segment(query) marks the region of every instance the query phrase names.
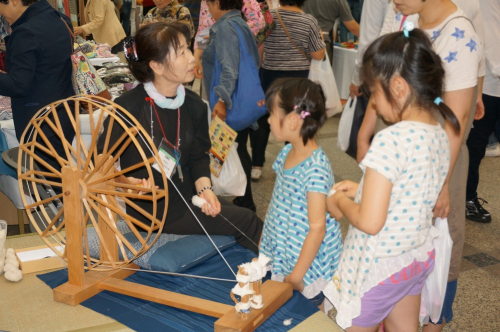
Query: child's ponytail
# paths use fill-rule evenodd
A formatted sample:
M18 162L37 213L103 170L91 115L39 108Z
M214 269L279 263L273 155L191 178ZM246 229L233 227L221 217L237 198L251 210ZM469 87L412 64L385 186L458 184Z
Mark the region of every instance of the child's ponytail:
M451 124L456 134L460 133L460 124L458 119L451 109L444 103L440 97L439 97L435 99L435 108L437 111L445 120Z
M304 146L311 139L313 139L326 120L325 97L321 85L304 78L283 78L275 81L269 88L266 94L266 104L271 114L277 105L282 109L286 115L292 113L297 113L303 122L300 132ZM275 104L276 97L278 97L279 103Z

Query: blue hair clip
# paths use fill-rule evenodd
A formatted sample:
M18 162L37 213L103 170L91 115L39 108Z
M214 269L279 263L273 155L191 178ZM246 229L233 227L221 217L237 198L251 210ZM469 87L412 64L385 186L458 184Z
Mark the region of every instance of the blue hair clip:
M443 101L440 97L437 97L434 101L434 102L436 105L440 105Z
M409 32L413 30L414 28L414 24L412 22L406 21L403 25L403 30L405 37L409 38Z

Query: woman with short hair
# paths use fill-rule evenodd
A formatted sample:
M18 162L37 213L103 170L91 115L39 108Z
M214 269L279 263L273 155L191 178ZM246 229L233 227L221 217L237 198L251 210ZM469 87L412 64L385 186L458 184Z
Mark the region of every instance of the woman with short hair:
M168 211L163 231L173 234L205 234L189 209L193 211L210 235L233 235L238 243L258 253L257 243L260 239L263 223L252 211L219 201L217 197L212 191L211 184L208 152L211 146L208 130L208 107L199 96L190 90L184 88L183 83L192 81L194 77L194 58L188 47L190 38L189 29L186 24L157 22L145 26L139 30L135 38L126 45L136 50L125 54L132 73L141 84L118 98L114 101L124 108L149 132L155 145L159 146L162 140L169 141L176 153L181 171L171 175L168 185ZM137 148L130 146L124 152L120 159L121 168L125 169L142 161ZM148 177L145 166L126 174L130 177L141 179ZM191 203L192 196L196 194L207 201L201 211ZM121 136L120 128L113 128L108 145L112 146ZM152 201L136 200L136 204L146 211L152 213ZM131 209L127 214L141 221L146 221L145 217L138 211ZM154 183L162 183L162 175L154 169ZM165 209L165 198L157 201L159 214ZM98 148L102 150L107 133L102 133ZM143 150L147 157L151 156L149 151ZM180 195L188 202L189 208L183 200ZM222 212L227 221L218 214ZM229 224L229 219L237 228ZM106 123L103 128L109 128Z

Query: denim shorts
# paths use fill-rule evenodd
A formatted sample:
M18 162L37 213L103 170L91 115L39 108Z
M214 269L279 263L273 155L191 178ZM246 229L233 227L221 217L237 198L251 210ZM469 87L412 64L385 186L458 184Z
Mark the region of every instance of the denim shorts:
M316 306L320 306L323 302L325 298L325 294L324 296L323 292L320 292L319 294L314 297L310 299L308 299L312 304Z

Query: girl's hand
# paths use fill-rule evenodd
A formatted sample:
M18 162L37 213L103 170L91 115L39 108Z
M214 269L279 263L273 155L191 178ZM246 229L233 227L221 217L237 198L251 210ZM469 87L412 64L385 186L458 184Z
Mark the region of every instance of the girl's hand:
M303 291L305 286L303 280L294 280L294 278L292 278L292 274L290 274L285 277L284 282L292 284L294 290L301 292Z
M343 217L343 213L341 211L338 206L338 201L343 197L347 197L345 193L342 191L337 191L335 194L327 198L326 203L327 201L327 210L330 214L333 217L337 220L339 220Z
M335 184L332 188L338 192L339 191L344 192L345 195L350 198L354 198L358 190L359 184L349 180L345 180Z
M212 190L208 189L204 191L198 196L208 201L207 202L207 203L203 205L202 209L201 209L204 214L214 217L218 215L221 211L221 206L219 201L217 197L213 192Z
M226 104L222 101L220 99L214 107L212 115L212 119L214 119L216 115L217 116L223 121L225 121L227 115L226 108Z

